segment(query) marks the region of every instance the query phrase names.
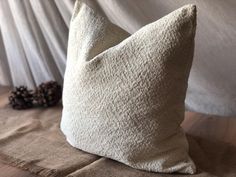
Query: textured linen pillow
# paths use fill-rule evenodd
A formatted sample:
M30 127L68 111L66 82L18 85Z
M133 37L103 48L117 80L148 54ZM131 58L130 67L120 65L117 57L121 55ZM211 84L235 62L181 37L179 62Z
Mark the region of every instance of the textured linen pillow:
M176 172L193 174L196 170L194 164L188 154L188 143L180 125L184 118L184 102L186 94L187 82L193 57L196 22L196 7L192 5L187 5L173 12L159 20L143 27L131 36L126 32L113 24L105 17L85 4L77 1L75 7L70 29L67 66L64 80L63 101L63 112L61 124L61 129L66 136L67 140L72 146L88 152L113 159L138 169L164 173Z

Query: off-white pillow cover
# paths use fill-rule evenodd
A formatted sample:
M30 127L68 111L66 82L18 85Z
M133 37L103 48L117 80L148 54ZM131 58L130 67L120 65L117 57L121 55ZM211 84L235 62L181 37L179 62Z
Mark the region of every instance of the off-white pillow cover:
M63 101L63 112L61 124L61 129L72 146L88 152L116 160L135 168L156 172L176 172L193 174L196 170L194 164L188 154L188 143L180 125L184 118L184 103L189 73L193 57L196 22L196 7L192 5L187 5L173 12L159 20L143 27L131 36L126 32L113 24L105 17L93 10L86 4L77 1L75 7L70 29L67 66L64 80Z

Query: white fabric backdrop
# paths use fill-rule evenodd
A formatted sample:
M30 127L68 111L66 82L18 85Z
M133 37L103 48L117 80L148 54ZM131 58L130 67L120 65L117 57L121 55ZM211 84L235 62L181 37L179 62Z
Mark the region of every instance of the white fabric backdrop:
M236 62L235 58L236 54L236 0L206 0L202 1L190 0L97 0L99 4L111 20L129 32L133 33L145 24L156 20L175 9L187 3L195 3L198 7L198 27L196 39L196 48L194 61L190 77L188 93L186 101L187 108L193 110L208 113L224 115L236 115ZM5 85L27 85L31 88L46 80L54 79L62 83L66 59L66 51L69 21L73 7L73 0L0 0L0 84Z
M62 83L62 78L65 69L67 41L69 21L73 7L73 1L67 0L66 1L58 0L51 1L45 0L0 0L0 25L1 29L0 48L1 56L0 54L1 69L0 83L5 85L12 84L16 86L19 85L27 85L31 88L46 80L55 79Z

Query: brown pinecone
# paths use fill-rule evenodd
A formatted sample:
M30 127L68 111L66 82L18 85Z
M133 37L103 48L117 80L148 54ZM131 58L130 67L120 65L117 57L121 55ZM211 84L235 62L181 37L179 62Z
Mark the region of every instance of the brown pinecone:
M62 89L60 85L56 82L54 81L51 81L40 84L38 87L37 87L33 95L34 99L34 104L38 106L49 107L56 105L61 99L62 95Z
M12 107L14 109L25 109L33 107L33 99L32 90L28 90L27 87L23 86L18 86L20 87L15 87L13 91L10 92L9 99L9 103Z

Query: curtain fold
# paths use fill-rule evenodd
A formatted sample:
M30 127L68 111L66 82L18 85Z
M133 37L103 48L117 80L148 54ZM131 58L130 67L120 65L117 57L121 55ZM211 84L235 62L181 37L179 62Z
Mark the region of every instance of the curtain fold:
M6 55L4 43L3 44L2 33L0 29L0 85L12 85L13 83L11 79L10 70L8 63L7 59L6 61L7 56Z
M195 55L189 81L189 86L186 101L186 107L191 110L201 112L225 115L236 115L236 82L235 78L236 74L236 63L235 59L236 53L236 0L206 0L202 1L192 0L109 0L94 0L104 11L113 23L117 24L129 32L133 33L146 24L154 21L185 4L192 3L196 4L198 8L198 25L196 39ZM44 81L51 80L56 80L62 84L66 63L66 57L68 30L73 7L75 0L0 0L0 85L26 85L32 88Z

